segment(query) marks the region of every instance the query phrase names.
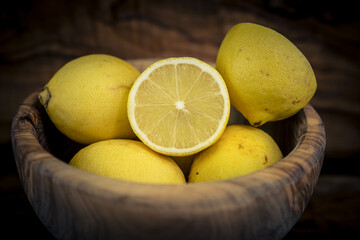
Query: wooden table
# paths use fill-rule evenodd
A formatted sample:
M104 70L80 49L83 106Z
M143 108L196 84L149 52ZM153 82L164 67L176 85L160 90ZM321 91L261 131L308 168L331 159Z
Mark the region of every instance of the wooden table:
M327 136L327 146L322 174L314 195L303 216L285 239L294 239L313 238L321 236L343 236L353 234L360 236L360 172L355 165L360 158L360 100L359 96L360 58L360 21L356 11L355 3L350 1L319 3L308 1L286 2L288 1L254 0L243 2L233 0L221 1L188 0L180 1L86 1L75 1L65 4L61 1L14 1L1 8L0 13L0 144L2 155L2 165L0 172L0 195L1 229L16 236L22 236L34 231L41 238L48 239L52 238L35 216L22 190L16 171L10 145L10 124L17 107L27 95L43 86L60 67L68 61L79 56L91 53L106 53L125 59L131 59L151 57L190 56L206 61L215 61L218 48L223 38L230 27L240 22L253 22L267 26L280 32L294 42L309 60L317 77L318 89L315 96L311 102L320 114L325 124Z

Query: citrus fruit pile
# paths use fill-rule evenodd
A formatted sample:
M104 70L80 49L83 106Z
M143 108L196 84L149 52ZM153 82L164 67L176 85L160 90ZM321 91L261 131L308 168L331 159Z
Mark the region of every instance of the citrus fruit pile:
M117 179L147 183L161 183L182 184L188 182L201 182L221 180L236 177L254 172L274 164L283 157L280 149L272 137L257 127L267 122L285 119L295 114L309 102L316 90L316 81L312 68L303 54L287 39L277 32L266 27L251 23L240 23L232 28L226 35L219 49L215 68L200 60L190 57L182 57L162 59L152 64L141 73L125 61L113 56L101 54L88 55L72 60L61 68L44 87L39 95L39 99L57 129L72 140L87 145L74 156L69 164L86 171L100 175ZM227 126L230 113L230 105L242 113L250 125L237 125Z

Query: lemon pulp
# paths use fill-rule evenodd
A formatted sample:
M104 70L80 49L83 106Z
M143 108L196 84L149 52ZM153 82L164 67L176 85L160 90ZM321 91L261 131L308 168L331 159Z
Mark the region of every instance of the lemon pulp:
M128 115L130 123L136 135L148 146L154 150L163 154L174 156L186 156L198 152L214 143L221 135L225 128L229 117L230 109L230 102L226 86L220 74L211 66L197 59L188 57L170 58L158 61L146 69L135 82L129 93L128 106Z

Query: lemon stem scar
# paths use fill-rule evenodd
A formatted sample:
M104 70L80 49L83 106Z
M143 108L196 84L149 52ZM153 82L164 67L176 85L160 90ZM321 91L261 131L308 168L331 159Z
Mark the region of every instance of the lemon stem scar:
M39 96L39 100L42 105L43 105L46 109L51 98L51 94L48 88L46 87L40 92Z

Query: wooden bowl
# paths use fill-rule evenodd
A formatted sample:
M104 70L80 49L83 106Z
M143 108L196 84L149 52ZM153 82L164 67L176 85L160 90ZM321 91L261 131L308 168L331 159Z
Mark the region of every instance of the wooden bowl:
M277 163L263 170L245 176L218 182L177 185L168 185L146 184L117 180L99 176L75 168L67 164L71 158L82 146L68 139L55 129L37 98L37 91L24 100L13 120L12 129L12 143L19 175L28 198L34 210L42 222L57 239L228 239L281 239L291 229L303 212L313 192L321 169L325 147L325 135L323 123L314 109L309 105L293 117L282 121L267 124L267 130L277 141L285 157ZM130 62L141 71L153 60L138 60Z

